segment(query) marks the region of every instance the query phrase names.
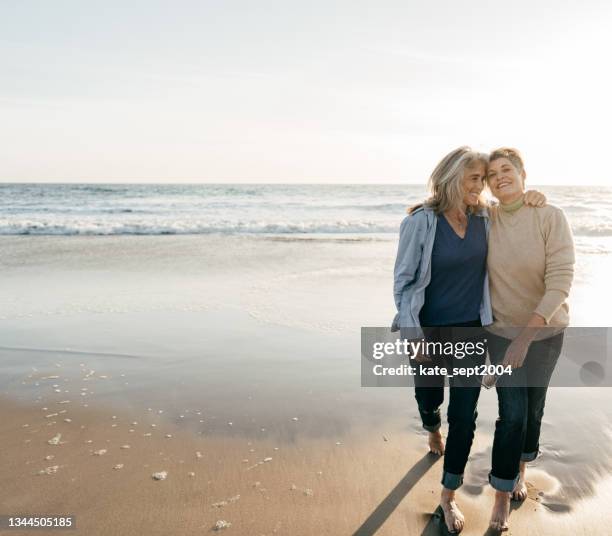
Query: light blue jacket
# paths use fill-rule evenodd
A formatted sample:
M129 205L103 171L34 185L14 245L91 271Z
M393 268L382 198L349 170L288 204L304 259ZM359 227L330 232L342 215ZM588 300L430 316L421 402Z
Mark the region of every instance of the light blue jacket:
M425 290L431 279L431 257L436 232L437 218L433 210L427 207L420 207L402 221L397 256L394 271L394 296L397 312L392 324L391 331L397 331L401 328L420 328L419 314L423 306L425 298ZM493 323L488 274L485 272L483 295L480 310L480 319L483 326ZM490 223L487 211L483 209L475 215L484 218L487 239L488 239ZM422 336L422 332L418 329L418 336Z

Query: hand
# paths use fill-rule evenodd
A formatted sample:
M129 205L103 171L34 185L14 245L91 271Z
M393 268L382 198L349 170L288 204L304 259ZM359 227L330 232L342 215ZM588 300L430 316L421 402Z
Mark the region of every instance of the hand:
M490 389L491 388L496 384L498 377L495 375L486 375L485 377L484 375L481 383L486 389Z
M527 190L524 195L524 201L525 205L531 206L539 208L544 207L546 204L547 199L544 194L536 190Z
M431 358L426 355L420 348L419 350L414 357L414 361L418 363L429 363L432 361Z
M511 343L506 352L502 365L505 366L510 365L512 369L514 369L522 367L528 351L530 343L525 341L519 337Z

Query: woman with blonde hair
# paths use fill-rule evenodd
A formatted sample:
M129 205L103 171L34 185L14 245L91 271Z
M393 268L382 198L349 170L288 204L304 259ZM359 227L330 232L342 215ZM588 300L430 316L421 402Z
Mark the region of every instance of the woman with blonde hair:
M397 311L391 331L401 329L401 337L414 339L424 335L427 340L443 340L448 337L448 326L477 329L493 322L486 263L489 226L487 204L482 195L487 171L488 156L463 146L447 154L435 168L429 180L430 197L422 204L412 208L400 226L400 237L394 272L394 295ZM473 440L477 415L476 408L481 386L477 376L467 379L450 378L450 397L448 409L448 433L445 447L441 433L440 407L444 398L444 376L425 376L415 375L415 396L423 426L428 431L430 452L444 456L443 485L440 503L449 532L460 532L464 525L464 518L455 501L455 491L461 486L465 467ZM527 200L535 205L544 201L542 194L532 192ZM455 362L455 356L449 356L445 361Z

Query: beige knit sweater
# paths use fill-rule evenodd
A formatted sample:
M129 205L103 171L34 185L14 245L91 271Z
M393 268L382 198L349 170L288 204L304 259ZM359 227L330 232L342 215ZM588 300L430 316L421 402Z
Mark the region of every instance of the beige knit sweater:
M498 335L514 338L520 330L511 327L525 327L534 312L542 316L550 327L563 328L569 324L569 310L566 302L573 278L575 257L572 233L568 222L562 210L551 205L540 208L523 206L511 214L498 206L492 207L487 261L494 322L488 329ZM551 330L543 330L536 339L544 338L552 334Z

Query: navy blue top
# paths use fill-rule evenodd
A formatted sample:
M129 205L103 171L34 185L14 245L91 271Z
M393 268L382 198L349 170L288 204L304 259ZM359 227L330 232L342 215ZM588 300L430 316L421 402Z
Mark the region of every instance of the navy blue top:
M433 326L452 325L479 319L486 270L487 244L484 218L470 215L464 239L458 236L443 214L438 214L431 260L431 280L425 291L425 301L420 313L421 326Z

